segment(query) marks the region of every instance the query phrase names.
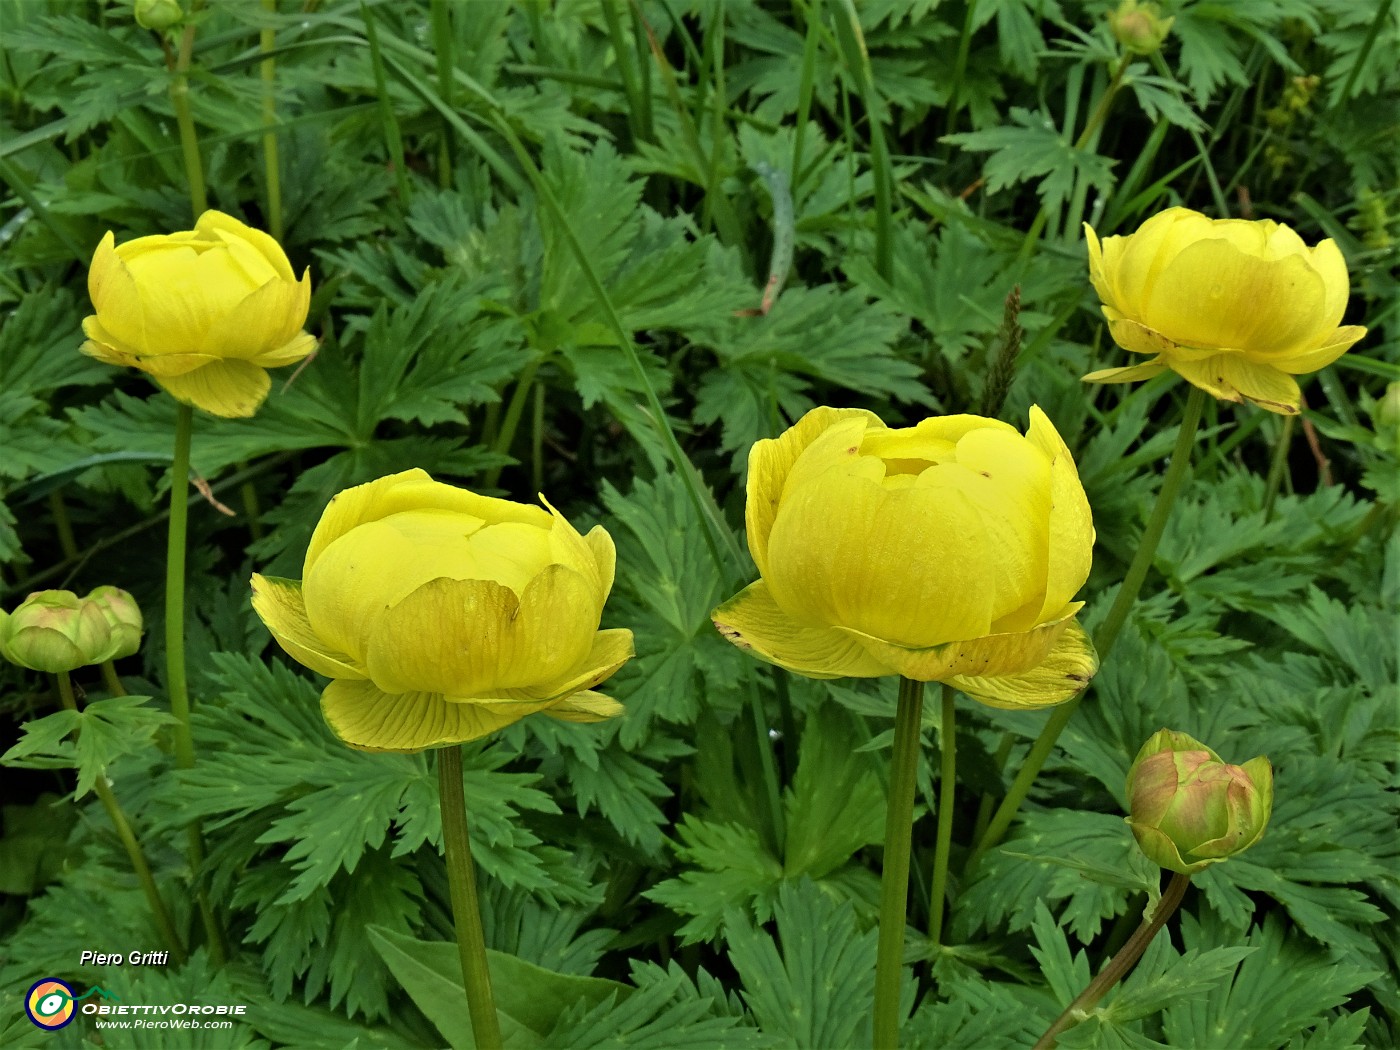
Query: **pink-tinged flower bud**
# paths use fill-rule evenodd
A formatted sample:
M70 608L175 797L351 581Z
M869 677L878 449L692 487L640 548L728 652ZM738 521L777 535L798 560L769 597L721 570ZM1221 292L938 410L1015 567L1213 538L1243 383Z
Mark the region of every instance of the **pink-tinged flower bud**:
M95 604L101 611L109 626L115 648L111 658L115 659L134 655L139 649L143 631L143 616L133 597L127 592L114 586L104 585L93 589L84 600Z
M1130 816L1126 819L1145 854L1157 865L1182 874L1193 873L1245 850L1262 836L1270 815L1273 794L1272 769L1267 757L1257 757L1240 766L1225 763L1215 752L1186 734L1164 729L1153 735L1140 751L1128 773L1127 792Z
M1107 18L1113 35L1126 50L1136 55L1149 55L1160 49L1174 22L1174 17L1162 18L1157 3L1140 3L1135 0L1123 0L1116 9L1108 13Z
M50 590L32 593L7 617L0 621L0 655L19 666L50 673L67 672L86 665L101 663L113 656L115 643L106 618L98 604L79 599L69 591Z

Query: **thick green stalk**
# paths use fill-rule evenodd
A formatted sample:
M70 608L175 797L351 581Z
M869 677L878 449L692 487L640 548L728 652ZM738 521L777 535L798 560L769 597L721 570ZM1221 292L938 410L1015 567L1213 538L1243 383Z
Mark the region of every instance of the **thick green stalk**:
M460 744L438 750L440 807L452 910L465 989L476 1047L480 1050L501 1050L502 1039L492 990L468 831Z
M956 788L955 701L956 691L945 682L942 689L941 734L940 742L942 750L934 868L930 897L929 939L935 946L942 943L943 923Z
M1183 484L1190 472L1190 457L1206 398L1205 392L1192 386L1169 465L1156 501L1127 573L1107 616L1094 641L1101 662L1106 660L1125 624L1144 582L1174 504ZM987 849L1000 842L1063 730L1072 717L1084 694L1080 693L1053 711L969 860L969 865Z
M169 912L160 894L142 848L129 822L114 795L103 771L94 779L94 790L105 810L125 850L141 885L159 932L177 963L184 963L186 959L185 947L177 933ZM65 709L76 713L78 709L69 672L63 671L56 675L61 701Z
M885 834L874 1007L873 1050L896 1050L899 1034L899 1004L907 907L914 798L916 790L922 714L923 682L901 677L896 714Z
M191 62L195 25L189 22L182 31L174 78L171 88L171 98L176 117L193 213L196 219L208 208L207 195L198 140L190 106L188 72Z
M284 233L280 184L279 148L276 130L275 58L269 57L275 48L276 30L270 26L260 30L260 52L269 55L259 63L263 90L262 101L263 147L267 204L267 218L271 235L280 242ZM264 11L276 13L276 0L261 0Z
M172 465L165 594L165 629L167 680L171 709L176 721L173 731L176 766L181 769L191 769L195 763L185 656L185 576L187 541L190 448L193 422L193 408L181 403L177 410L175 445ZM226 958L222 934L204 890L196 888L196 897L208 940L211 956L219 965ZM195 819L187 828L189 858L193 875L197 878L205 857L200 823Z
M1052 1050L1059 1035L1080 1022L1115 984L1125 976L1141 956L1157 933L1180 904L1190 880L1190 874L1174 873L1151 918L1143 923L1128 942L1093 980L1066 1008L1034 1045L1033 1050Z

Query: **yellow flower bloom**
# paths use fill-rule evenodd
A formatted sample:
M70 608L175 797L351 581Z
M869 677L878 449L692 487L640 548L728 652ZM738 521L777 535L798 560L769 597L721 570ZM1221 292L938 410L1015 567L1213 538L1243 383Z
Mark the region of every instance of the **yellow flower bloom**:
M298 281L283 250L272 237L219 212L206 211L190 231L143 237L116 246L109 231L96 249L89 272L89 292L97 314L85 318L83 352L109 364L139 368L180 401L222 417L250 417L263 402L271 385L266 369L300 361L315 348L316 338L302 330L310 302L309 268Z
M634 655L630 630L597 630L614 575L615 549L601 525L583 537L556 511L483 496L433 480L417 468L343 491L329 503L311 537L301 582L253 575L253 607L283 649L301 664L333 680L322 694L322 711L332 730L346 743L361 750L410 752L479 738L537 711L565 721L590 722L620 714L621 704L592 690Z
M1147 379L1170 368L1216 398L1237 402L1246 399L1276 413L1293 414L1299 410L1299 388L1293 376L1313 372L1334 361L1367 333L1362 326L1339 326L1350 292L1345 260L1330 238L1310 249L1290 227L1268 220L1213 220L1186 208L1172 208L1147 220L1134 235L1099 238L1086 223L1091 278L1115 341L1126 350L1154 357L1147 363L1098 371L1084 377L1087 382L1114 383Z
M1082 689L1098 667L1092 646L1073 618L1083 603L1071 601L1088 576L1094 535L1091 514L1070 453L1046 415L1034 407L1027 437L997 420L965 415L929 418L908 429L891 429L866 410L815 408L777 439L758 441L750 453L747 500L748 545L762 578L715 610L711 617L723 636L762 659L813 678L899 676L948 682L986 704L1016 708L1057 704Z

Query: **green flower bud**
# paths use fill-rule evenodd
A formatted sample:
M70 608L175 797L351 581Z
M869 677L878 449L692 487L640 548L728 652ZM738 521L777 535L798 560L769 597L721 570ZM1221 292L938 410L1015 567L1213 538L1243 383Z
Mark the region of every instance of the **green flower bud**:
M1400 430L1400 380L1388 384L1385 392L1375 405L1373 412L1373 419L1378 429Z
M105 585L96 588L87 595L85 601L95 604L102 612L110 629L115 649L111 658L115 659L133 655L139 650L143 629L143 615L130 593L113 586Z
M185 15L177 0L135 0L134 9L134 18L141 27L158 32L162 32L179 23Z
M115 651L115 643L106 618L98 604L79 599L69 591L49 590L30 594L0 625L0 654L13 663L34 670L52 673L64 672L110 659Z
M1126 778L1130 816L1126 819L1144 853L1159 866L1178 873L1191 874L1245 850L1259 840L1267 826L1273 798L1272 768L1267 758L1259 756L1240 766L1227 764L1214 751L1185 734L1164 729L1154 734L1139 752Z
M1116 10L1109 12L1107 18L1113 35L1126 50L1137 55L1149 55L1159 50L1169 33L1175 17L1161 18L1158 5L1150 2L1140 3L1136 0L1122 0Z

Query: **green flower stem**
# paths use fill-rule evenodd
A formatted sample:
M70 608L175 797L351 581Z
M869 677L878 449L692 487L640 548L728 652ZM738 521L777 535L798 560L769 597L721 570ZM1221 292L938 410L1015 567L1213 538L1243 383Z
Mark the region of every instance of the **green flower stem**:
M182 769L192 768L195 763L185 656L185 573L187 540L189 472L193 409L182 403L177 410L175 444L172 464L165 595L165 634L167 665L167 685L172 713L176 719L173 733L176 767ZM196 898L208 941L211 958L221 966L226 957L222 933L203 889L196 888ZM204 850L200 825L197 819L187 826L188 854L193 874L197 878L204 862Z
M896 713L885 836L874 1005L873 1050L896 1050L899 1034L899 1002L906 921L913 814L921 733L923 682L901 677Z
M75 559L79 554L69 515L60 490L56 489L49 493L48 500L56 534L65 559Z
M1052 1050L1058 1037L1066 1030L1081 1022L1110 989L1127 974L1139 959L1157 933L1179 906L1190 881L1190 874L1174 873L1150 920L1145 920L1132 937L1104 968L1051 1025L1035 1044L1033 1050Z
M1266 525L1271 518L1274 505L1279 491L1292 442L1294 424L1296 416L1287 416L1283 418L1282 429L1275 447L1267 477L1262 512L1263 521Z
M941 727L940 743L942 749L934 868L930 897L929 939L935 945L942 944L943 924L956 786L955 703L955 690L945 682L942 691Z
M528 364L518 379L505 413L504 419L492 447L493 452L507 456L513 443L537 373L546 356L541 354ZM490 468L484 478L485 487L492 488L496 486L503 468L499 465Z
M106 660L100 667L103 680L111 694L115 697L128 695L116 671L113 660Z
M175 112L193 212L196 219L208 208L206 188L198 140L190 106L188 72L191 63L195 26L192 22L185 25L181 38L171 91L171 99Z
M1127 619L1145 580L1175 501L1190 471L1190 456L1207 396L1205 392L1193 386L1184 409L1176 443L1158 496L1127 573L1103 624L1094 641L1101 662L1106 661ZM1083 697L1083 692L1055 708L1019 770L1013 782L969 860L969 866L984 852L1001 841L1063 730L1069 722Z
M501 1050L502 1040L491 984L468 833L460 744L438 750L440 808L452 909L464 984L476 1047L480 1050Z
M141 885L159 932L177 962L183 964L187 957L184 945L177 934L169 912L160 894L143 850L102 771L94 779L94 789L121 841ZM69 672L57 673L58 688L63 708L76 713L78 709Z
M276 60L270 54L275 50L276 30L271 26L260 29L259 51L267 56L259 63L263 90L262 99L263 147L269 233L280 242L284 233L280 184L279 146L275 126L277 122L276 111L275 76ZM262 0L263 9L272 15L276 13L277 0Z

